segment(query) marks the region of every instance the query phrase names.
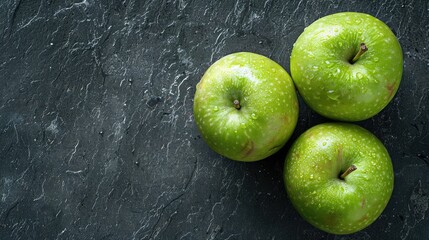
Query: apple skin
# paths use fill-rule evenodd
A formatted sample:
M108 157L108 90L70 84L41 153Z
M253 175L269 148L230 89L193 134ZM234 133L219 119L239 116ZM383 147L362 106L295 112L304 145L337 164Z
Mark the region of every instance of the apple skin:
M301 135L293 144L287 155L284 170L284 178L286 190L289 198L295 208L304 219L317 228L332 234L348 234L356 232L366 227L376 220L385 208L392 194L394 181L394 175L391 160L385 147L373 134L359 126L348 123L326 123L312 127ZM338 176L352 165L356 166L356 170L350 173L343 180Z
M308 106L318 113L328 118L345 121L358 121L370 118L378 113L392 100L400 84L403 68L403 59L402 50L397 39L388 26L376 18L364 13L344 12L326 16L319 19L306 28L296 41L291 54L290 65L292 78L300 94ZM358 51L360 43L365 43L368 49L357 61L352 64L350 62Z
M225 56L210 66L196 87L194 99L194 117L198 128L205 142L216 152L230 159L249 162L263 159L277 152L287 141L292 134L296 126L299 110L295 87L289 75L279 64L264 56L248 52L240 52ZM234 100L239 100L241 108L237 109L234 104Z

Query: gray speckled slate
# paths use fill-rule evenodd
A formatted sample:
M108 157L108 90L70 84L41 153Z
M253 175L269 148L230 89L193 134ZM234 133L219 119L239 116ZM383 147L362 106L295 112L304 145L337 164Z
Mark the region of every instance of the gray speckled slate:
M0 239L293 239L429 239L429 122L429 50L429 6L426 0L396 1L271 1L206 1L188 0L118 1L74 0L56 1L5 0L0 3ZM292 140L311 126L328 121L309 110L301 100L299 123L291 141L277 154L261 162L245 164L228 160L211 151L201 138L194 123L192 107L195 85L211 63L230 52L251 51L270 57L289 71L289 58L293 43L306 26L324 15L341 11L359 11L374 15L389 25L398 37L404 51L404 73L399 91L387 108L373 118L359 123L380 138L391 154L395 171L395 188L390 202L381 217L367 229L350 236L335 236L319 231L305 222L291 206L283 186L282 171L284 158Z

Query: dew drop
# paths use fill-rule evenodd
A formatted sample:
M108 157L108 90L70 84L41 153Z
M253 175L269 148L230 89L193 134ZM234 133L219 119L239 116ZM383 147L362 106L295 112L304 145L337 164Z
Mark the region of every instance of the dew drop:
M359 72L356 74L356 75L358 79L362 79L363 78L363 74Z
M219 109L216 105L213 109L214 112L217 112Z
M341 71L338 67L334 73L334 75L336 75L340 74Z
M257 118L256 114L252 113L251 116L253 119L257 119Z
M328 98L330 98L332 100L337 101L340 95L336 92L333 90L328 90L327 93Z
M378 56L377 58L376 56L373 60L375 61L373 62L378 62L379 60Z

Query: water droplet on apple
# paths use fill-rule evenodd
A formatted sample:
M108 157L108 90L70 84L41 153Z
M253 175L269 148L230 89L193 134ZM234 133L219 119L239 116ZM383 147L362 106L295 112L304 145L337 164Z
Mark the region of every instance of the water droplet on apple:
M216 105L213 109L214 112L217 112L219 110L217 106Z
M337 68L334 74L335 75L341 74L339 73L342 71L338 68Z
M356 75L358 79L362 79L363 78L363 74L359 72L358 71Z
M327 94L328 98L331 98L329 99L337 101L339 97L339 94L333 90L328 90Z
M310 177L310 179L313 179L313 174L311 174Z
M251 116L253 119L257 119L257 118L256 114L252 113Z
M273 68L271 69L274 74L276 71L276 70L277 69Z
M338 42L339 47L342 47L343 45L343 43L342 42Z
M316 65L313 66L313 71L317 71L318 70L318 66Z
M361 23L361 20L360 19L356 19L355 22L357 24Z
M379 60L378 56L377 58L376 56L373 60L375 61L373 62L378 62Z

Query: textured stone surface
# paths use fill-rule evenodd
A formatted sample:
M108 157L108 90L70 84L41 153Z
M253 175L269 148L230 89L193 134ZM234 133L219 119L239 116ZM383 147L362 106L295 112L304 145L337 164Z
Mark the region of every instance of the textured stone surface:
M5 0L0 2L0 184L0 239L290 239L428 239L429 163L429 70L428 45L429 6L426 0L396 1L267 1L127 0L122 1L68 0ZM395 172L395 187L391 201L379 219L367 229L350 236L333 236L317 230L305 222L291 206L283 186L282 173L284 157L290 145L286 145L279 153L261 162L245 164L225 159L210 150L200 137L193 119L192 104L196 84L211 63L230 52L251 51L270 57L289 71L289 57L293 43L306 26L321 16L340 11L360 11L374 15L391 27L402 45L404 54L404 74L398 94L385 110L371 119L358 123L380 138L391 154ZM311 111L301 102L299 123L292 140L309 127L327 121Z

